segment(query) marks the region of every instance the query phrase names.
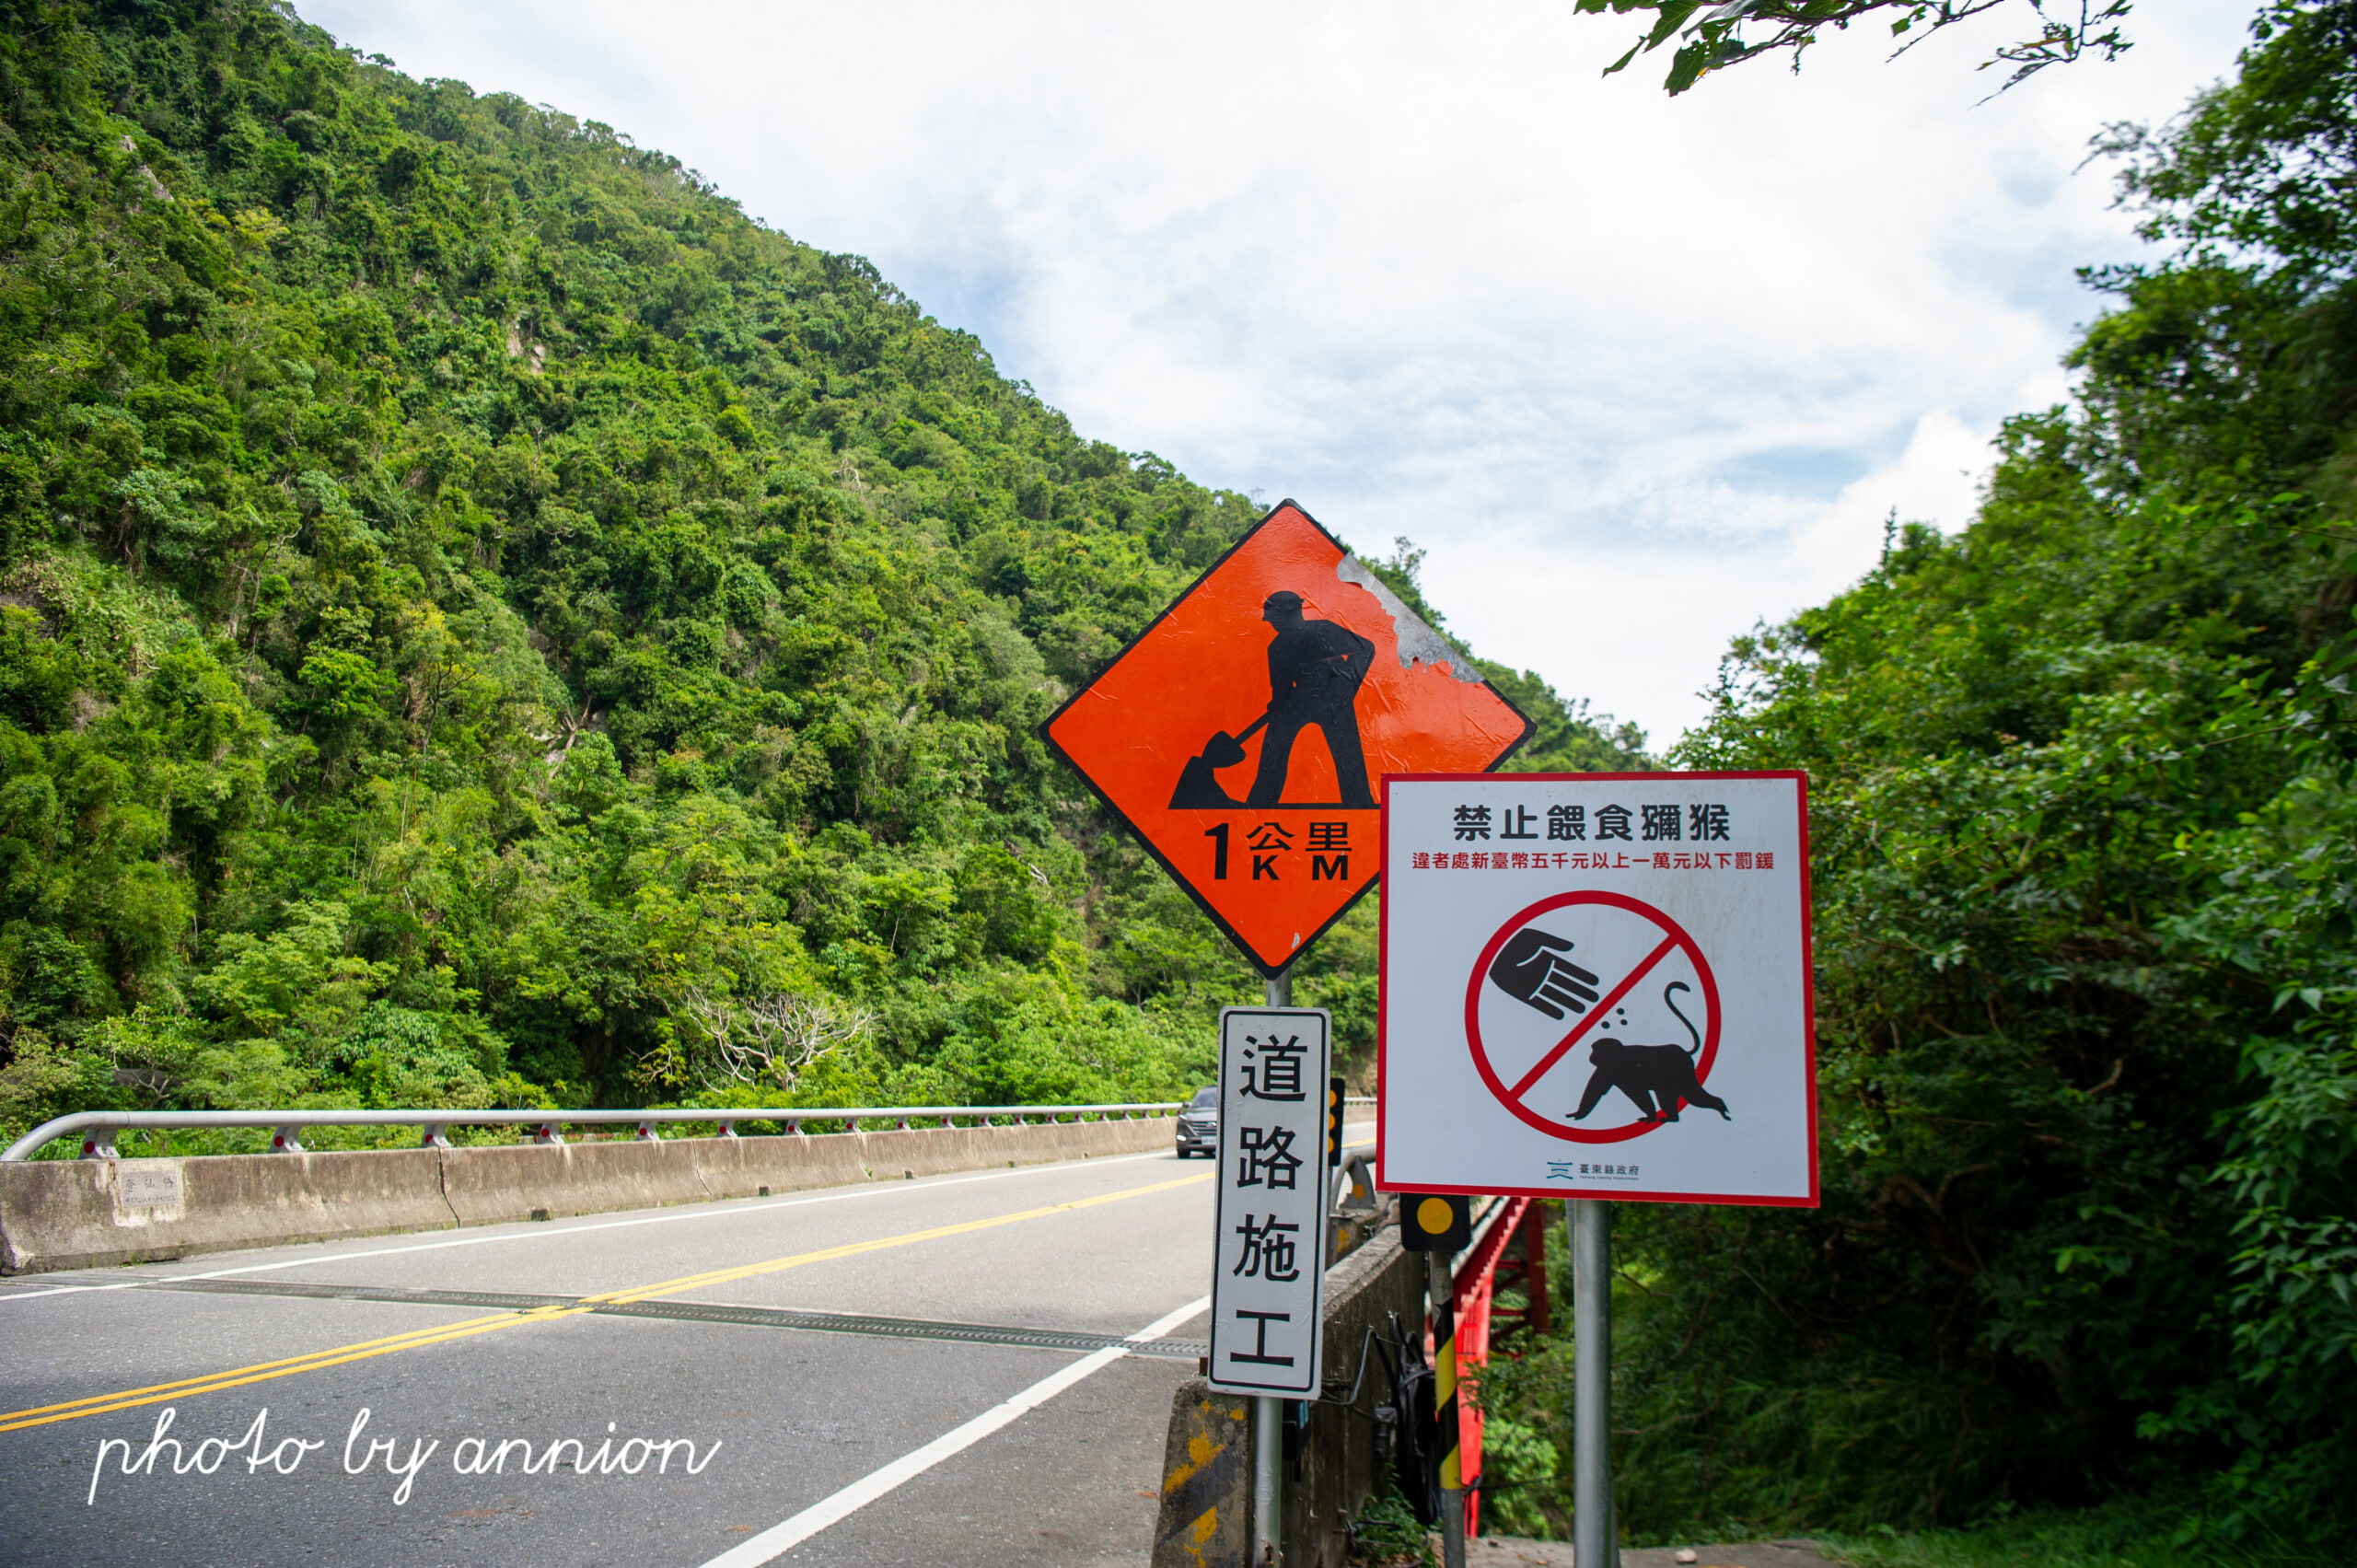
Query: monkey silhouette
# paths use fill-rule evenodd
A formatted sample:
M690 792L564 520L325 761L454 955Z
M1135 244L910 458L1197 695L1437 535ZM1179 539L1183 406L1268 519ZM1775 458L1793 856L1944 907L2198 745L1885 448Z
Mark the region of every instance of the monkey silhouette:
M1696 1070L1702 1044L1701 1032L1677 1005L1673 993L1692 989L1684 982L1673 981L1663 990L1664 1002L1694 1038L1693 1051L1672 1044L1654 1046L1630 1045L1609 1037L1597 1040L1591 1049L1592 1074L1573 1120L1585 1119L1611 1090L1617 1087L1636 1104L1647 1122L1677 1121L1680 1101L1719 1112L1724 1120L1733 1120L1724 1102L1702 1088Z
M1596 1065L1573 1120L1585 1119L1611 1089L1618 1088L1637 1105L1645 1121L1678 1121L1679 1101L1718 1111L1724 1119L1732 1121L1726 1103L1703 1088L1697 1074L1694 1059L1678 1045L1631 1045L1609 1037L1597 1040L1591 1048L1591 1062Z

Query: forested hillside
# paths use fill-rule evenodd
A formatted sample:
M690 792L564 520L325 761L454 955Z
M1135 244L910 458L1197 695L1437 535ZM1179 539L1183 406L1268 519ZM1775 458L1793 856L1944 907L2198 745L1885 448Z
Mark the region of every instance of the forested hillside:
M1259 515L1255 502L1193 484L1160 459L1092 441L854 257L822 253L755 224L688 169L606 127L359 59L271 4L83 5L11 3L0 54L0 1106L6 1136L56 1112L99 1106L989 1102L1169 1097L1193 1087L1209 1063L1211 1010L1258 990L1204 920L1047 758L1033 726ZM1371 908L1323 945L1301 989L1335 1007L1351 1047L1372 1042ZM1522 765L1626 759L1642 741L1566 708L1537 677L1493 671L1546 728ZM1402 541L1387 574L1411 595L1416 553Z
M2108 302L2071 358L2083 378L2075 403L2012 420L1977 519L1956 535L1896 528L1878 570L1829 603L1735 645L1713 717L1674 753L1688 767L1805 767L1812 781L1824 1208L1813 1213L1623 1206L1622 1516L1639 1529L1975 1520L2000 1509L2138 1493L2167 1502L2179 1546L2322 1536L2357 1506L2357 4L2266 9L2237 75L2158 132L2114 131L2125 192L2171 260L2088 274ZM1561 1356L1515 1367L1492 1388L1535 1426L1561 1422Z

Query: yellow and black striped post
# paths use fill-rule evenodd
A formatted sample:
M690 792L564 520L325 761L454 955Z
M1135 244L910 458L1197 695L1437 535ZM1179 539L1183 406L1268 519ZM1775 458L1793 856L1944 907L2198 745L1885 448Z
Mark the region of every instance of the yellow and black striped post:
M1460 1428L1454 1306L1454 1267L1456 1255L1471 1243L1470 1204L1464 1196L1409 1193L1400 1198L1400 1239L1404 1249L1426 1253L1429 1298L1434 1344L1434 1385L1445 1568L1463 1568L1465 1558L1465 1522L1460 1459Z
M1458 1453L1464 1425L1457 1418L1457 1274L1448 1253L1436 1251L1423 1254L1433 1302L1433 1409L1440 1419L1440 1562L1444 1568L1463 1568L1466 1562L1466 1484Z
M1452 1260L1448 1253L1436 1250L1427 1253L1434 1342L1434 1384L1437 1420L1438 1482L1440 1491L1444 1568L1464 1568L1466 1546L1464 1498L1460 1455L1461 1442Z

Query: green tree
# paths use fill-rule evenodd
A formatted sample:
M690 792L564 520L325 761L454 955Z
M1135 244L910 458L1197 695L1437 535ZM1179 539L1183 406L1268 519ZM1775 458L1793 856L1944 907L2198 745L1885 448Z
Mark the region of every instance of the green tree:
M2357 1146L2350 1136L2351 787L2357 783L2349 467L2357 446L2352 147L2357 147L2357 11L2339 1L2269 7L2237 75L2163 132L2116 135L2154 237L2180 241L2165 262L2091 274L2114 300L2072 356L2084 377L2075 404L2009 421L1979 515L1962 532L1896 528L1878 568L1832 601L1733 645L1712 717L1672 752L1687 766L1806 768L1811 779L1823 1208L1801 1213L1631 1206L1622 1229L1626 1518L1646 1532L1736 1518L1840 1526L1971 1520L1995 1506L2078 1503L2156 1487L2180 1512L2182 1539L2336 1528L2357 1459ZM1504 1384L1533 1416L1553 1420L1565 1368L1552 1351Z

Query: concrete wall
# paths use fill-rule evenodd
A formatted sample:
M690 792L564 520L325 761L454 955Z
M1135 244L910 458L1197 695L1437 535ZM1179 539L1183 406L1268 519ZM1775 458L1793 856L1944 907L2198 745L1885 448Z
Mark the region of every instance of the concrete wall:
M169 1260L205 1252L739 1198L962 1170L1168 1149L1175 1140L1171 1119L806 1135L147 1159L0 1163L0 1274Z
M1347 1399L1353 1380L1358 1380L1358 1400L1349 1408L1323 1401L1311 1406L1307 1431L1284 1481L1288 1568L1339 1568L1345 1562L1351 1521L1386 1481L1375 1467L1373 1406L1389 1396L1389 1383L1378 1352L1366 1343L1366 1330L1388 1336L1390 1314L1396 1312L1410 1335L1421 1335L1425 1307L1425 1254L1402 1250L1395 1225L1337 1263L1327 1283L1325 1379L1328 1401ZM1362 1353L1368 1360L1360 1379Z
M1166 1444L1166 1460L1150 1568L1248 1568L1253 1442L1251 1400L1211 1391L1204 1377L1197 1376L1181 1385L1175 1394Z
M1374 1405L1390 1395L1388 1379L1376 1353L1368 1347L1364 1379L1359 1377L1367 1329L1389 1334L1389 1314L1396 1311L1408 1332L1421 1334L1424 1302L1424 1255L1402 1250L1396 1227L1384 1229L1329 1270L1325 1287L1325 1397L1309 1407L1309 1421L1283 1480L1288 1568L1341 1568L1346 1558L1351 1520L1382 1481L1374 1464ZM1162 1495L1152 1553L1152 1568L1248 1568L1252 1448L1251 1400L1213 1392L1197 1376L1176 1391L1167 1432ZM1358 1382L1357 1400L1345 1407L1354 1381Z

